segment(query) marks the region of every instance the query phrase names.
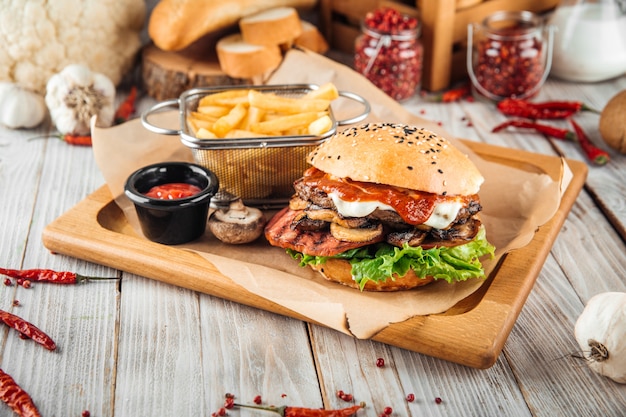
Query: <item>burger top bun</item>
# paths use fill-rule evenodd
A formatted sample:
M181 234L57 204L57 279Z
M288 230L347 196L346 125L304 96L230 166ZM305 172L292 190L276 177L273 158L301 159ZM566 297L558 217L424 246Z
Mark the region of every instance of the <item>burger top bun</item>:
M336 134L322 144L308 156L309 163L320 170L341 178L349 178L355 181L377 183L443 195L476 195L485 179L470 159L446 139L428 130L403 124L383 123L369 123L350 128Z

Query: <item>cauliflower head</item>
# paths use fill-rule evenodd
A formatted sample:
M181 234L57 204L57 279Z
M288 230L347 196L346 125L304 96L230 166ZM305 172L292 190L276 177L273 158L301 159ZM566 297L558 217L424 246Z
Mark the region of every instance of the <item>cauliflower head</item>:
M71 64L80 64L105 75L117 86L125 73L132 68L136 54L141 46L140 33L146 18L146 8L144 0L0 0L0 81L13 82L25 88L45 95L46 83L51 76Z

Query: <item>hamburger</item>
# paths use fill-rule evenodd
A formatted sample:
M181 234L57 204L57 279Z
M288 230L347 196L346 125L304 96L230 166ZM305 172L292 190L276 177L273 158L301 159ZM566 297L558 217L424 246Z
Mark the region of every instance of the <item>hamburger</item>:
M484 178L468 157L444 138L429 130L402 124L376 123L356 126L334 135L309 154L307 161L311 165L294 184L295 193L286 207L274 215L265 227L265 236L271 245L283 248L303 266L309 266L329 280L366 291L390 291L407 290L441 280L452 282L485 277L480 258L486 255L494 256L494 247L487 241L485 229L478 216L482 208L478 193Z

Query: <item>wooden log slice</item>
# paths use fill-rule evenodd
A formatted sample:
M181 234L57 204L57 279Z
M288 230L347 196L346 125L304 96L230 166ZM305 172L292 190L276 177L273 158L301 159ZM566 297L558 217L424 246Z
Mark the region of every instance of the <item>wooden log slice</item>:
M153 44L146 45L142 52L142 82L147 94L157 100L161 101L179 97L182 92L195 87L218 86L226 86L252 84L252 80L228 77L221 69L215 53L215 44L196 45L181 51L163 51Z

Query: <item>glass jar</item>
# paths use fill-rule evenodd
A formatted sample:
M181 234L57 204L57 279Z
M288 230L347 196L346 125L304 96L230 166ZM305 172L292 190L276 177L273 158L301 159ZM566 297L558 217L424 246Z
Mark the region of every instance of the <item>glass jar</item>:
M626 3L622 2L622 9L616 0L561 0L560 4L551 16L549 22L557 28L555 35L554 48L554 56L551 74L565 80L583 82L596 82L616 77L626 73Z
M386 18L376 19L365 19L361 26L362 32L355 41L355 53L354 64L355 70L362 74L381 90L394 99L400 101L412 97L421 87L423 60L423 46L420 40L421 26L417 19L401 15L404 22L411 21L410 28L405 24L400 23L396 25L385 23ZM395 22L399 22L393 19L386 19ZM380 13L394 13L388 11Z
M552 59L553 27L544 25L541 19L530 11L501 11L486 17L481 24L468 24L468 40L467 69L475 92L492 100L498 101L505 98L528 98L537 94L549 74Z

